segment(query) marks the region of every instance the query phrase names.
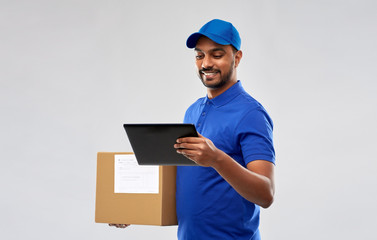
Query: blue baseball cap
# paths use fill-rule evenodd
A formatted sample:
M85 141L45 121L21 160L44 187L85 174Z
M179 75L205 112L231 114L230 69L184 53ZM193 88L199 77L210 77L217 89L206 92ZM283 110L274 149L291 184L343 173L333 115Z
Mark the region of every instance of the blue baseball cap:
M198 40L201 36L205 36L217 43L221 45L231 45L240 51L241 43L241 39L237 30L231 23L218 19L214 19L205 24L199 31L194 33L190 35L186 42L186 46L189 48L194 48Z

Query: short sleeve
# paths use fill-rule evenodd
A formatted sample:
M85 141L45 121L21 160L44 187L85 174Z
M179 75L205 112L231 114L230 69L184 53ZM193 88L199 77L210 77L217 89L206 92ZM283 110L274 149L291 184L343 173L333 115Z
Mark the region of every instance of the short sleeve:
M273 144L273 123L271 119L267 113L263 108L259 108L251 111L243 117L239 123L236 129L237 139L240 145L241 150L245 164L246 165L250 162L256 160L264 160L269 161L275 164L275 152Z

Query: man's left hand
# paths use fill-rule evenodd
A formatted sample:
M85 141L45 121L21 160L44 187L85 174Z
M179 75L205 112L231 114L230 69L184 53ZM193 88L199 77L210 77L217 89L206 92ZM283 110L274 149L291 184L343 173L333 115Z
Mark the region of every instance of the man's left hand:
M197 163L198 165L206 167L214 166L219 158L223 152L216 147L210 139L204 137L198 133L199 137L191 137L179 138L174 146L178 153L183 155L189 159Z

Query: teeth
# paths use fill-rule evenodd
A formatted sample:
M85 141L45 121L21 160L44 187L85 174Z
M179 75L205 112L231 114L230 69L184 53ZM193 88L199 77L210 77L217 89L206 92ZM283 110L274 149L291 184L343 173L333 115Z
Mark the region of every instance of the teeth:
M210 75L215 75L217 73L215 72L209 72L211 73L202 72L203 74L207 76Z

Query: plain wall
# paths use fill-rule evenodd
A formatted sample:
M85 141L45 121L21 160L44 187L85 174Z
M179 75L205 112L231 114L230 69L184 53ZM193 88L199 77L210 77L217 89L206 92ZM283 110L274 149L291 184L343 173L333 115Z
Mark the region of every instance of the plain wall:
M275 204L261 213L261 231L264 240L283 239L374 239L377 219L376 135L377 109L377 4L375 0L280 1L276 0L240 1L107 1L103 0L59 1L0 1L0 143L1 151L0 184L0 239L176 239L176 227L132 226L125 230L112 228L94 222L96 167L96 153L100 151L132 151L122 127L123 123L146 122L181 122L186 108L206 92L195 72L193 51L185 47L186 38L214 17L230 21L237 27L241 35L244 56L239 67L238 76L246 90L264 105L274 121L274 137L277 156Z

